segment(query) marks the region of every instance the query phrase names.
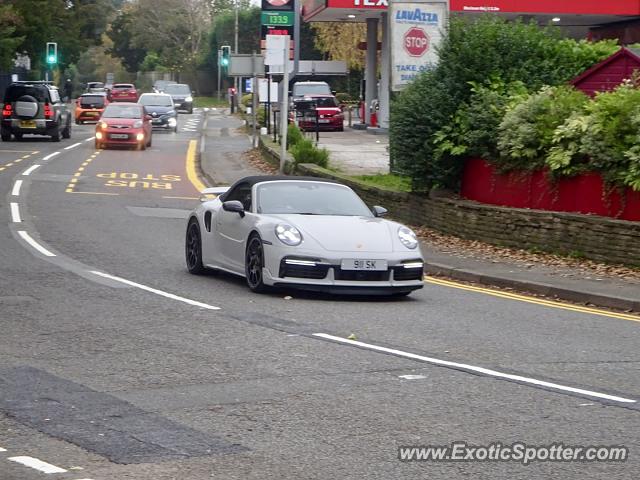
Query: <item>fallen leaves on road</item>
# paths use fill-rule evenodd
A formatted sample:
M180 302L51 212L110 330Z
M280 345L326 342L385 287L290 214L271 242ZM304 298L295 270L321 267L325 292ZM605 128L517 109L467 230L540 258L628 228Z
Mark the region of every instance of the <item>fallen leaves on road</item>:
M243 154L244 159L253 167L269 175L278 174L278 169L263 159L262 154L259 149L253 149L245 152Z
M531 268L542 266L558 269L557 274L567 277L574 276L596 280L600 277L621 279L627 281L640 281L640 269L617 264L607 264L581 258L574 258L550 253L534 252L526 250L502 247L497 246L478 241L464 239L441 233L425 227L414 227L415 231L428 248L432 248L437 252L465 258L488 260L494 263L510 263L520 267Z

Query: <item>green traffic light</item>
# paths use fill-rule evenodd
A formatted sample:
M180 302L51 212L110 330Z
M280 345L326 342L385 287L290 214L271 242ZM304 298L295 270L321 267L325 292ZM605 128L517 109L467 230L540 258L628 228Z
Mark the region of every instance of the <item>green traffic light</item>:
M52 64L56 63L56 57L54 56L49 56L48 59L48 63Z
M223 66L227 66L229 62L228 59L224 58L221 61L221 63Z

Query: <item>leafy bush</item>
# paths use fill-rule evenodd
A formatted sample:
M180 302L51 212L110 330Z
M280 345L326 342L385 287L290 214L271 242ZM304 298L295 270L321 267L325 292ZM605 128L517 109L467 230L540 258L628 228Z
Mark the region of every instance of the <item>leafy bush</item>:
M349 93L341 92L337 92L335 95L336 98L340 104L341 104L347 101L351 101L352 99Z
M506 112L499 127L498 146L500 157L498 164L503 170L532 170L542 168L545 164L546 155L551 146L555 130L567 120L571 115L581 111L587 103L589 97L572 87L564 86L558 87L544 87L537 93L527 96Z
M304 137L301 131L296 124L292 123L288 125L287 132L287 149L290 150L294 146L304 139Z
M319 149L314 146L313 142L307 139L302 139L289 149L294 159L294 165L302 163L312 163L326 168L328 165L329 153L325 148Z
M249 93L242 96L240 101L242 105L246 108L247 107L251 107L252 103L252 94Z
M536 91L545 85L561 85L615 51L612 41L593 43L560 39L556 30L540 27L535 23L511 22L489 15L470 22L462 18L452 18L448 32L438 50L440 59L436 68L421 74L393 99L391 106L390 139L392 171L412 176L415 190L426 190L437 185L456 189L462 167L461 155L443 148L442 138L436 144L436 135L453 122L463 125L473 123L463 115L483 113L466 107L474 103L471 99L477 86L486 86L498 81L505 85L521 82L528 91ZM491 128L486 128L480 136L491 134ZM477 99L477 108L488 99ZM465 145L455 140L452 145ZM466 148L477 142L473 139ZM454 120L456 113L461 116Z
M450 123L435 133L433 142L435 146L434 156L437 161L446 156L466 158L472 156L492 160L498 160L497 141L499 124L508 106L517 101L521 96L526 95L526 89L520 81L507 86L498 79L486 86L482 85L472 85L472 95L468 102L461 104Z

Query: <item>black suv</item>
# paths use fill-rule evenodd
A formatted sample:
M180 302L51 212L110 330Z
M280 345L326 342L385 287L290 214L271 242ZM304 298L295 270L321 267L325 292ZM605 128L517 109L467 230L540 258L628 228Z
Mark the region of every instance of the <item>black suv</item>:
M57 89L48 82L33 82L21 81L12 83L6 89L0 124L0 136L3 141L10 141L12 135L19 140L26 134L46 135L51 137L52 141L60 141L61 136L69 139L71 135L71 114L66 105L61 99Z

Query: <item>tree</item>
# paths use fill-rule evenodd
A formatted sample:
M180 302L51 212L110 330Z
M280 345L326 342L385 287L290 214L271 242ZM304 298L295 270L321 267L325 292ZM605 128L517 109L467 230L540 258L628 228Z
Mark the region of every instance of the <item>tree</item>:
M365 59L365 52L357 48L358 43L366 39L366 26L362 23L319 22L313 24L312 27L316 34L316 47L321 51L326 53L329 59L342 60L346 60L348 68L360 69L364 69Z
M16 36L15 32L22 22L21 18L13 8L12 5L0 5L0 69L9 70L11 67L17 51L17 47L23 42L24 36Z
M123 8L112 22L107 33L113 44L109 51L110 54L121 59L122 63L128 71L133 72L137 71L147 55L147 50L133 45L133 39L136 28L135 21L135 15L130 8Z

